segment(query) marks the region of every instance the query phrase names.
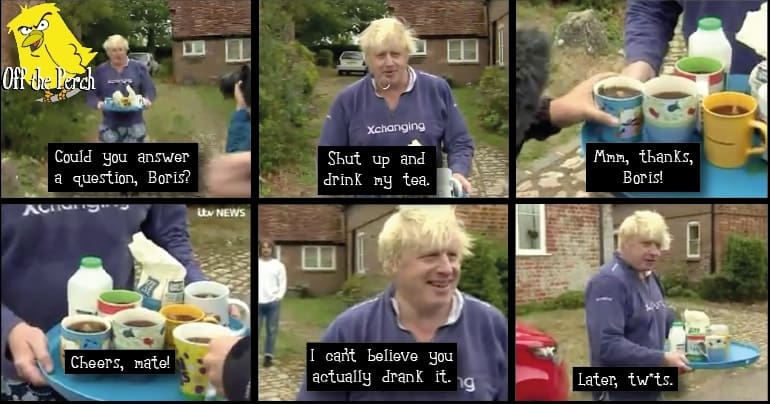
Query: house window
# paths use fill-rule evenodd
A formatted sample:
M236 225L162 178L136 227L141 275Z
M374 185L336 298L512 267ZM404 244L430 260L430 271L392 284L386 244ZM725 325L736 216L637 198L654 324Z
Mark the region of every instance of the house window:
M688 222L687 227L687 249L686 253L688 259L696 259L700 258L700 222Z
M497 44L498 48L497 57L497 64L500 66L504 66L504 46L505 42L503 25L500 25L497 31Z
M618 239L619 241L618 235L618 231L616 228L613 232L613 251L617 251L618 249Z
M355 252L356 250L356 273L361 274L365 274L367 270L365 266L365 233L361 232L357 232L356 237Z
M205 41L201 40L196 40L192 41L183 41L183 56L201 56L205 55Z
M243 38L239 39L227 39L225 45L225 54L226 62L239 62L250 61L250 56L251 49L250 38Z
M447 58L449 63L478 63L478 39L451 39L447 41Z
M517 204L515 208L516 212L516 255L542 255L546 254L545 204Z
M334 246L302 246L302 269L310 271L316 270L327 271L336 269L336 250Z
M415 39L414 44L415 42L415 51L411 54L414 55L419 56L423 56L427 55L427 44L426 40L420 39Z

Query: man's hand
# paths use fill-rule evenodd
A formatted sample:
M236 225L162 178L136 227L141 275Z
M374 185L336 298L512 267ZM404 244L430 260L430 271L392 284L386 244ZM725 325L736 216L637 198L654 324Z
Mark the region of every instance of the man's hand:
M26 323L22 322L17 325L9 332L8 339L8 347L12 353L15 368L20 378L37 386L41 386L46 385L46 381L39 371L37 364L38 360L44 369L50 373L54 368L52 360L48 352L47 339L43 331Z
M687 371L693 370L688 366L689 362L685 355L679 352L666 352L664 355L664 361L663 366L668 367L677 367L680 373L689 372Z
M251 151L248 152L239 152L220 155L212 159L207 168L206 175L206 182L208 194L212 196L229 197L251 197Z
M103 109L104 103L103 101L99 101L97 104L96 108L99 110Z
M234 89L234 96L236 103L236 109L243 109L247 107L244 98L241 88L242 81L239 81L235 84Z
M213 339L209 345L209 350L203 359L203 364L207 371L211 384L216 388L217 392L220 396L224 397L223 371L224 363L228 353L241 337L228 336Z
M585 121L595 121L606 125L615 126L619 124L618 120L613 116L602 111L596 107L593 97L593 88L595 84L601 80L618 75L617 73L608 72L597 74L582 82L565 95L551 101L550 110L551 123L556 126L563 128Z
M653 68L646 62L642 61L638 61L630 64L625 67L622 71L622 75L636 79L642 82L646 82L647 81L655 76L655 72Z
M145 108L149 108L152 104L151 100L150 100L147 98L142 98L143 102L145 106Z
M473 190L471 185L469 181L461 174L457 173L453 173L453 178L457 179L460 183L464 192L469 196L471 195Z

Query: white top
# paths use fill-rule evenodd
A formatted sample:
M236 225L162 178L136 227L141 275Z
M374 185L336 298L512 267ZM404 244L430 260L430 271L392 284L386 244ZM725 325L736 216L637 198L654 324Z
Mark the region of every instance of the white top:
M274 258L270 258L266 260L260 257L258 260L258 304L269 303L283 299L287 289L286 268L280 261Z

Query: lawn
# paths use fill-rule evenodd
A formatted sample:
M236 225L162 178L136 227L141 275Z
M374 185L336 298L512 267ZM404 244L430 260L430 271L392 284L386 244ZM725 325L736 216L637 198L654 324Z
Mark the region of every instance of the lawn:
M346 309L345 304L335 296L328 296L302 299L295 297L288 296L281 301L279 334L276 341L275 357L280 357L282 361L305 361L305 347L307 342L319 341L324 331L336 316ZM261 337L258 344L262 353L264 348L265 332L263 328L260 332Z
M307 139L308 147L303 149L298 149L298 158L300 162L295 167L288 167L282 174L269 176L266 183L260 183L260 196L315 196L316 179L315 152L324 121L332 102L339 92L362 77L361 75L339 76L334 68L318 68L320 79L315 88L315 103L313 107L314 114L309 123L302 129L303 137ZM508 137L501 136L490 132L481 127L479 117L479 107L476 101L477 96L475 88L471 87L453 88L453 93L465 119L470 132L476 143L490 146L508 153Z
M736 304L720 304L698 300L691 300L679 298L669 298L667 302L679 312L685 309L706 311L713 323L729 324L733 340L746 341L758 345L762 351L759 361L746 369L737 369L733 371L707 370L696 371L680 378L680 393L666 393L666 400L687 400L690 394L702 394L698 389L722 377L739 375L743 372L755 371L759 369L767 370L767 304L748 306ZM585 325L585 313L583 309L537 312L517 317L517 321L531 324L554 337L559 342L559 350L566 359L570 369L568 373L571 380L571 367L576 366L588 366L589 358ZM590 400L590 393L582 392L571 392L570 400Z
M224 152L229 121L236 104L233 99L225 99L216 87L208 85L192 86L180 86L156 80L157 98L151 107L144 112L149 142L197 142L201 145L202 161L214 154ZM2 156L4 162L7 158L17 167L21 187L14 195L2 194L6 196L50 196L47 190L47 175L44 161L39 161L23 156L19 156L4 150ZM97 141L97 128L101 118L100 112L89 109L85 103L85 98L80 94L68 102L77 102L80 106L73 112L83 117L78 132L72 134L72 142Z

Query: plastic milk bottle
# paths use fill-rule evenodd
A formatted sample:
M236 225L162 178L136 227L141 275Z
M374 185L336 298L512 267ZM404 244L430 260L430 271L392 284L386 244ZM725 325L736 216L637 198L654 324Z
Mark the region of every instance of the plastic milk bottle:
M669 343L668 352L678 352L682 354L686 354L686 333L683 322L673 322L673 326L669 332Z
M724 32L721 19L714 17L703 17L698 22L698 29L688 38L688 56L700 56L713 58L718 60L723 63L725 75L729 75L732 57L732 48Z
M98 257L89 256L81 258L80 268L68 279L67 288L68 315L86 314L97 315L97 301L100 294L113 289L113 280L110 275L106 272L102 265L102 260Z

